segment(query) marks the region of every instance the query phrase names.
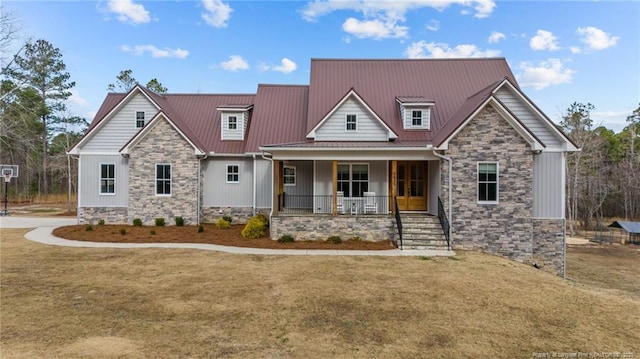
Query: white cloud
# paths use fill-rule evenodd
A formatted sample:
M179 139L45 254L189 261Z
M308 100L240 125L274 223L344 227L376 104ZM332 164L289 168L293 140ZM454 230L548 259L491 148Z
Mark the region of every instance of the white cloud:
M70 89L71 95L68 100L69 100L71 104L78 106L83 107L87 106L88 104L87 100L80 96L79 92L76 90L72 89L71 91Z
M578 54L582 52L582 51L579 47L575 46L572 46L571 48L570 46L570 50L572 54Z
M276 71L281 72L286 74L295 71L297 68L297 64L291 60L287 58L283 58L281 61L281 65L273 67L273 71Z
M379 15L383 14L386 18L403 18L407 11L422 8L434 8L440 11L452 5L458 5L466 7L472 7L476 10L474 16L478 18L488 17L496 6L494 0L415 0L393 1L374 1L354 0L350 1L340 0L316 0L308 3L302 11L303 18L309 21L315 20L319 17L335 11L346 10L351 10L360 12L367 16Z
M540 62L537 64L533 64L529 62L522 62L519 67L522 71L518 76L518 82L524 87L532 87L537 90L539 90L549 86L564 84L572 82L575 71L564 67L562 60L552 58L545 61Z
M118 20L122 22L136 24L134 25L151 22L150 12L145 9L143 5L137 4L132 1L134 0L109 0L107 7L108 11L112 12L118 15Z
M440 25L438 21L436 20L432 20L425 26L427 30L434 31L434 32L439 30Z
M376 39L391 38L401 38L407 36L408 27L398 25L396 21L388 21L384 22L380 19L360 21L350 16L343 24L342 27L344 31L358 38L372 38Z
M490 43L496 43L506 38L506 35L503 33L495 31L493 31L490 35L487 40Z
M560 49L557 43L557 39L555 35L551 32L543 30L538 30L535 36L530 39L530 47L534 50L544 50L555 51Z
M135 45L137 46L122 45L121 50L125 52L129 52L135 55L141 55L147 52L154 58L177 58L181 59L185 58L189 55L189 51L179 48L175 49L167 48L160 49L153 45Z
M280 65L274 66L269 65L263 62L259 63L257 67L259 71L275 71L280 72L286 74L293 72L297 69L297 64L293 61L287 58L283 58Z
M590 49L597 50L602 50L616 45L619 38L618 36L612 36L611 34L607 33L600 29L593 27L579 27L576 32L581 36L581 41L587 45Z
M490 57L500 56L500 50L481 50L476 45L468 44L464 44L458 45L452 48L447 44L421 41L408 45L405 54L410 58L467 58Z
M377 39L388 38L400 38L407 37L409 28L400 24L406 21L405 17L408 11L423 8L434 8L438 10L442 10L454 4L475 9L475 17L482 18L489 16L496 6L494 0L425 0L379 1L352 0L348 1L342 0L315 0L308 3L302 11L303 18L309 21L313 21L322 16L337 11L353 11L361 13L364 18L358 19L351 17L347 18L342 26L343 30L359 38L373 38ZM433 31L434 25L437 31L439 24L429 24L427 28Z
M245 70L249 68L249 66L247 62L241 56L237 55L230 55L228 61L221 62L220 65L224 70L232 71Z
M204 20L210 25L218 28L227 26L232 11L233 11L229 4L225 3L220 0L202 0L202 4L205 10L201 15Z

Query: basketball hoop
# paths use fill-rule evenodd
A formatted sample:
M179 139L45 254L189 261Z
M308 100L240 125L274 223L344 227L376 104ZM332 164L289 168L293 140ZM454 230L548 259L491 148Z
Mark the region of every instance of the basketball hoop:
M6 172L2 174L4 178L5 183L9 183L12 177L12 173L8 172Z

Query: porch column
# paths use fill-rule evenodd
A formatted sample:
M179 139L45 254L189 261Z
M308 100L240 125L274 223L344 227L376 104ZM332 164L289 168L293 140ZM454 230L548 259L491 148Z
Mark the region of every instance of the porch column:
M333 159L332 164L332 190L333 194L332 199L332 215L335 216L337 215L337 183L338 161Z
M397 195L397 160L392 160L391 163L391 189L390 194L391 192L391 198L389 204L390 210L394 215L395 213L395 207L394 202Z
M273 188L273 193L274 197L272 203L274 204L273 213L275 215L277 214L281 206L280 193L281 193L280 188L280 172L281 174L280 167L280 160L273 160L273 181L274 179Z

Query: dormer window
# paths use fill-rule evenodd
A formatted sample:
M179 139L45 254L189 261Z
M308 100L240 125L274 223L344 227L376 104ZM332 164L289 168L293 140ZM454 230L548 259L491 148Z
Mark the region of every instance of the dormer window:
M145 112L143 111L137 111L136 114L136 128L140 128L144 127L145 123Z
M228 119L228 129L231 130L237 130L237 116L229 116Z
M346 131L356 131L357 127L357 115L355 114L347 114L346 117Z
M422 110L413 110L412 113L412 126L418 127L422 127L422 122L423 124L422 117Z
M434 105L434 102L427 100L423 97L398 97L396 99L400 106L400 114L403 124L403 128L406 130L430 130L430 119L431 109Z
M220 113L221 140L230 140L241 141L245 140L245 135L248 129L251 110L254 105L227 105L216 108Z

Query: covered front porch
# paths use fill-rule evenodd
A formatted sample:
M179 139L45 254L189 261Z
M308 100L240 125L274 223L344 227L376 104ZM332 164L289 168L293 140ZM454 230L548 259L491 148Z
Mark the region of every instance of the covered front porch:
M440 168L438 159L412 160L273 160L274 196L273 216L312 215L349 216L394 215L396 211L413 211L437 214L437 198L440 193Z

